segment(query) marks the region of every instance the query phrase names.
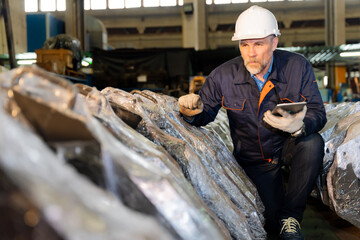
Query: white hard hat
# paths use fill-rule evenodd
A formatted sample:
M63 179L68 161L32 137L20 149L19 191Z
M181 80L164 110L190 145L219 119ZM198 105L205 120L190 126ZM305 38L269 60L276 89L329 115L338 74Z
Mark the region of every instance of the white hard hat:
M262 38L266 37L270 35L280 36L280 30L279 32L277 21L274 15L268 10L259 6L255 5L256 6L252 6L240 14L236 22L235 28L235 32L232 38L232 41L247 39L253 39Z

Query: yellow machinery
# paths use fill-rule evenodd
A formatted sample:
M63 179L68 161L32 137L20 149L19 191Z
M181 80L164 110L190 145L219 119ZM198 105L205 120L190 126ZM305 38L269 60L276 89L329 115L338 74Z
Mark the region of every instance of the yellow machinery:
M196 76L191 80L190 84L189 93L198 93L198 92L204 83L206 79L205 78L204 76Z

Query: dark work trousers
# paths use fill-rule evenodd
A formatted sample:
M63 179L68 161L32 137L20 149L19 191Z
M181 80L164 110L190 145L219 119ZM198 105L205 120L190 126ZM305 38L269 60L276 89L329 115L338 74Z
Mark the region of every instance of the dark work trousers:
M244 169L247 174L254 183L265 206L265 217L266 221L265 228L268 232L278 232L280 227L279 220L283 218L292 217L301 222L306 205L307 199L314 187L321 168L324 155L324 142L321 136L317 133L305 137L299 138L288 138L284 144L281 153L278 154L279 157L274 157L272 164L265 161L260 164L249 166L245 166ZM283 164L289 166L290 171L288 179L287 188L283 182L283 172L282 168Z

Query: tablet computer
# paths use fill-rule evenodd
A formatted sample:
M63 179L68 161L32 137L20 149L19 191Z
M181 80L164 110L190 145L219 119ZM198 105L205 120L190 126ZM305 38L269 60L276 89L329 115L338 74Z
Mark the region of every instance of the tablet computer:
M283 103L277 104L275 108L273 109L272 113L274 114L278 114L278 113L277 109L281 108L286 111L292 114L294 114L300 112L307 103L305 102L294 102L292 103Z

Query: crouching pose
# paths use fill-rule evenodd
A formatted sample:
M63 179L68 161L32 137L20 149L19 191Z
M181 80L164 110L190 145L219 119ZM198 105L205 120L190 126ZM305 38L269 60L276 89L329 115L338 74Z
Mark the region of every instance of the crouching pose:
M276 232L283 239L303 239L300 230L300 225L306 205L307 199L314 186L322 164L324 145L323 139L317 132L323 128L327 120L325 111L311 65L304 57L298 54L276 49L280 33L275 16L268 10L257 6L253 6L240 14L237 20L233 41L238 41L241 55L225 63L213 70L207 78L198 94L189 94L179 98L180 111L186 121L196 126L202 126L214 120L221 106L227 110L234 149L233 155L256 186L260 196L265 206L266 230L270 233ZM300 112L290 113L280 109L276 114L271 112L277 104L289 102L306 102L306 106ZM290 171L287 188L284 187L281 168L283 164L288 164Z

